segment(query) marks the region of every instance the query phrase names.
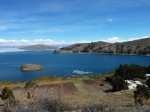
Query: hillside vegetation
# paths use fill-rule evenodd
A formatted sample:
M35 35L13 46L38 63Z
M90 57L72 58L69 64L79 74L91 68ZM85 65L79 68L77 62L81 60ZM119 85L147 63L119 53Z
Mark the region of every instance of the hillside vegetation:
M45 45L41 44L36 44L38 45L32 45L19 48L19 49L28 50L39 50L52 49L56 49L56 47L52 46Z
M119 43L110 43L99 41L100 42L85 43L73 44L75 45L68 46L55 51L54 53L101 53L118 54L128 54L145 55L150 55L150 38L144 38L146 39L142 39L131 41Z
M140 66L136 65L120 65L117 69L113 71L106 74L100 75L83 76L78 76L70 78L57 77L51 76L47 76L39 77L33 80L25 82L8 82L6 81L0 82L0 112L125 112L123 111L130 112L147 112L150 108L150 92L149 90L150 86L146 87L144 85L138 86L137 90L129 90L125 87L127 86L124 80L127 72L129 77L132 70L136 75L136 69L140 75L135 79L143 80L143 84L150 82L150 79L146 80L140 79L141 75L147 72L149 73L149 66L145 67ZM132 79L136 77L131 77Z

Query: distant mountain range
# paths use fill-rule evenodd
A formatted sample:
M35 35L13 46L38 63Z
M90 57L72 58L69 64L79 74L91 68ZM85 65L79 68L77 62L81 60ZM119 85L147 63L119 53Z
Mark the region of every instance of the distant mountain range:
M89 43L83 43L75 44L70 46L64 47L58 50L55 50L54 53L99 53L116 54L128 54L145 55L150 55L150 38L146 38L142 39L131 41L119 43L109 43L101 41Z
M32 45L24 47L20 47L19 49L28 50L40 50L53 49L57 49L57 47L45 45L41 44L36 44L38 45Z

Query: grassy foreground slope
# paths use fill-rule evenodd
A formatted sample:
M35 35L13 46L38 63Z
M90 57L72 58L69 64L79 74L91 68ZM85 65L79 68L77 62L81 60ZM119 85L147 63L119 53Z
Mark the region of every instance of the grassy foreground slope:
M112 86L108 83L105 80L106 77L111 76L115 73L113 72L103 75L97 75L80 77L80 76L72 78L67 78L55 77L47 76L38 78L32 81L36 86L29 88L25 88L26 82L23 83L19 82L0 82L0 89L2 92L2 89L6 86L12 89L13 92L16 100L24 104L28 104L35 99L49 94L54 98L59 99L64 102L68 104L73 108L76 108L80 106L80 108L83 106L91 104L93 105L100 104L104 104L111 108L112 109L116 110L117 109L129 109L133 107L134 105L134 101L133 90L126 90L115 92L111 92ZM33 97L30 99L28 99L28 92L30 92ZM5 104L4 103L1 99L0 104L1 105Z
M113 76L114 72L110 72L110 73L102 75L82 76L84 77L78 76L71 78L54 77L50 76L39 77L36 79L31 81L27 81L32 85L35 85L25 89L25 87L27 83L25 82L7 82L9 81L0 82L0 90L1 92L3 88L7 86L7 87L11 88L14 94L16 101L22 104L26 107L25 105L30 105L31 101L35 107L38 105L44 105L42 104L37 104L39 101L39 99L41 103L41 98L45 97L50 95L53 100L55 98L60 100L66 104L62 105L66 107L72 107L70 108L77 109L75 108L81 109L82 107L87 108L93 108L89 105L95 106L94 108L104 108L109 107L110 110L115 112L116 111L120 112L125 110L134 111L136 110L135 106L133 90L124 90L116 92L112 92L112 87L109 83L105 81L106 77L110 77ZM146 109L149 108L150 101L148 100L146 105L143 106L138 108L142 109ZM1 99L0 102L0 110L2 110L4 103ZM28 97L28 92L30 92L30 100ZM59 101L56 103L60 103ZM20 107L18 108L22 108L24 107ZM17 112L19 111L14 111Z

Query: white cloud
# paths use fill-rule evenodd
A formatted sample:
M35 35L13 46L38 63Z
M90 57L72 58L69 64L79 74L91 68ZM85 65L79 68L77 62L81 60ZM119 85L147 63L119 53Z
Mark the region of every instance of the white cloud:
M139 39L148 38L150 37L150 36L143 36L145 37L132 38L126 39L122 39L118 37L113 37L101 40L102 41L108 42L111 43L120 42L131 41Z
M119 42L123 42L127 40L120 39L119 37L110 37L112 38L108 38L101 41L103 41L111 43Z
M140 39L149 38L150 36L145 36L143 37L131 38L127 40L130 41Z
M112 22L114 20L112 18L108 18L107 20L108 22Z
M54 41L56 40L46 39L37 39L31 40L23 39L17 40L13 39L9 40L4 39L0 39L0 46L15 46L30 45L40 44L51 45L69 45L77 43L84 43L97 42L92 40L93 41L89 41L83 40L81 41L72 41L68 42L64 40ZM99 40L97 41L103 41L111 43L120 42L130 41L140 39L146 38L150 37L150 36L146 36L142 37L136 38L122 39L118 37L113 37L105 39Z
M9 28L8 26L0 26L0 30L5 30Z
M15 46L30 45L40 44L51 45L70 45L76 43L87 43L92 41L83 41L85 40L81 41L77 41L67 42L63 40L55 41L56 40L46 39L37 39L31 40L23 39L17 40L11 39L13 40L0 39L0 46Z

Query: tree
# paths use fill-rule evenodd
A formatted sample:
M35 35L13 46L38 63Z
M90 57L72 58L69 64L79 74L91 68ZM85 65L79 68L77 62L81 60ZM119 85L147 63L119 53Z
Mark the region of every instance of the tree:
M128 85L124 80L122 77L118 76L117 76L115 77L114 77L112 82L113 90L114 91L118 91L128 89L128 86L126 85Z
M148 78L147 82L146 80L146 84L150 89L150 78Z
M31 97L30 92L28 92L27 95L27 96L28 101Z
M115 76L119 76L123 78L124 79L132 79L136 78L145 79L145 75L143 74L146 74L148 70L148 67L141 66L133 64L129 65L125 64L126 65L120 65L119 68L117 68L115 72Z
M33 81L28 81L27 83L26 81L25 89L27 89L31 91L29 92L28 90L27 97L29 99L30 99L34 97L34 92L36 88L38 85L35 85L37 84Z
M8 110L10 109L10 106L13 106L15 102L15 98L11 89L7 87L5 87L2 91L0 95L1 99L5 102L6 105Z
M112 84L113 81L113 77L109 77L111 76L107 77L106 77L105 81L108 82Z
M149 99L150 97L150 93L148 89L145 85L137 85L136 89L138 90L134 91L134 95L135 103L138 104L138 103L142 105L144 104L144 101Z
M28 81L27 83L26 81L25 89L31 88L37 85L36 84L36 83L32 81Z

